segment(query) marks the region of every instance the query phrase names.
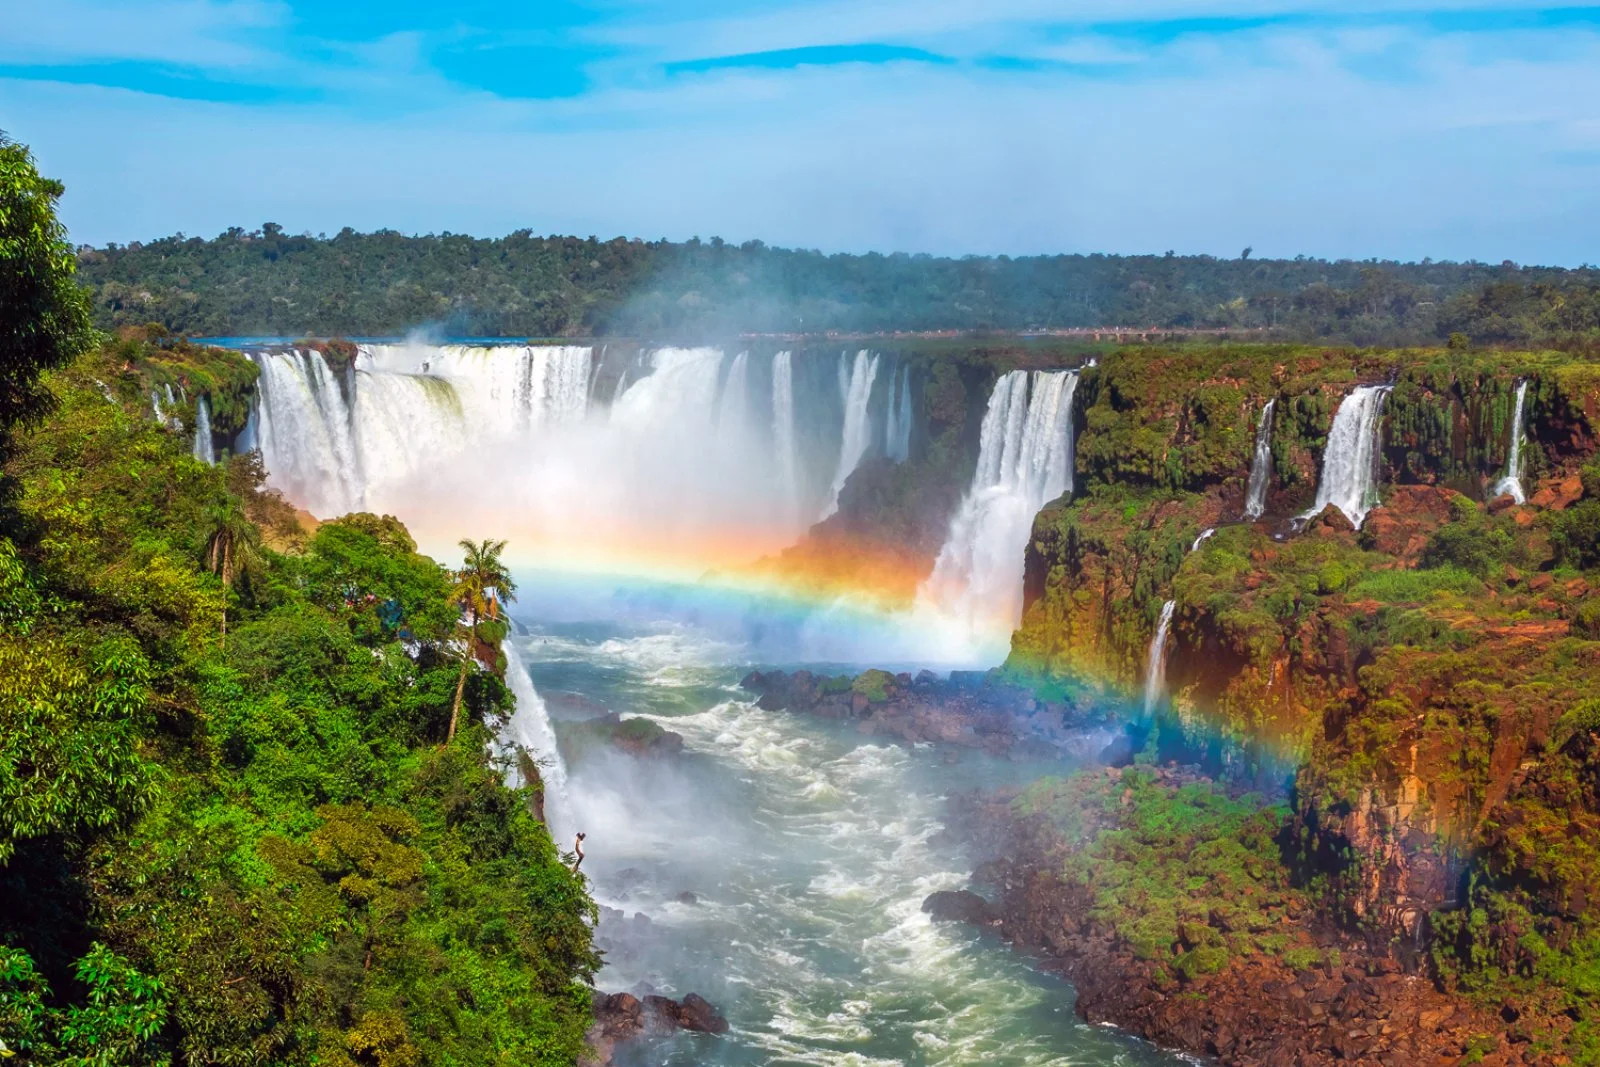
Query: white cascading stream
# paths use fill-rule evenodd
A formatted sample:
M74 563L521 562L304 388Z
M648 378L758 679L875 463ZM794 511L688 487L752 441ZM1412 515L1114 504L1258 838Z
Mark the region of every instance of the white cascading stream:
M1143 707L1146 714L1153 712L1165 694L1165 682L1169 628L1175 608L1175 601L1170 599L1163 604L1157 627L1148 649Z
M1216 533L1216 527L1209 527L1202 530L1193 542L1190 551L1193 552L1198 550L1204 542Z
M256 439L275 488L317 516L329 517L364 508L364 478L359 462L351 414L335 374L320 353L308 350L261 353L256 359L259 367Z
M1358 529L1370 510L1377 504L1376 470L1379 453L1382 406L1391 386L1357 386L1345 397L1336 414L1327 439L1320 481L1314 505L1299 517L1300 523L1316 518L1330 503L1338 507Z
M722 388L717 417L718 435L720 440L731 444L746 440L751 430L749 383L749 353L741 352L734 357Z
M197 400L196 409L196 422L192 453L194 458L208 464L216 464L216 458L212 433L208 398L204 395L200 395Z
M519 749L537 764L544 787L544 803L547 825L558 844L564 844L570 805L567 770L558 745L546 704L538 693L512 641L509 637L502 645L506 658L506 682L517 702L512 715L499 734L498 740L512 759L507 775L508 783L514 787L525 784L514 756Z
M1528 382L1525 378L1517 386L1506 473L1494 490L1494 496L1510 494L1518 505L1526 503L1526 496L1520 479L1521 469L1521 449L1523 434L1524 407Z
M1025 547L1036 515L1043 505L1073 488L1072 402L1078 380L1077 372L1011 372L998 379L988 403L980 433L980 454L972 485L962 502L930 576L918 592L918 608L934 610L976 632L1003 626L1007 632L1020 621Z
M913 420L910 393L910 367L902 365L889 383L885 404L886 409L884 450L887 458L898 463L903 463L909 458L911 433Z
M1254 521L1261 518L1265 511L1267 491L1270 483L1272 462L1271 447L1272 424L1275 402L1274 398L1268 400L1261 413L1255 438L1254 451L1248 480L1246 501L1243 516L1248 521Z
M786 518L793 523L800 513L799 458L797 452L792 353L786 350L775 353L772 366L772 408L773 446L776 453L780 487L784 500Z
M872 441L871 429L870 400L880 358L864 348L858 352L847 376L842 360L840 367L840 383L844 406L844 417L839 458L827 501L818 520L825 519L837 512L840 492L866 453Z

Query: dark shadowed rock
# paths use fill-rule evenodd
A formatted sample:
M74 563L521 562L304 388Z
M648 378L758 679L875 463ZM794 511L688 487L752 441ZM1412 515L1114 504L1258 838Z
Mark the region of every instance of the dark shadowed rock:
M920 909L935 921L944 922L959 922L977 925L990 925L996 918L993 908L982 896L968 890L936 891L926 898Z
M712 1004L697 994L690 993L680 1001L649 992L636 996L628 992L608 993L597 991L592 996L594 1021L586 1035L588 1049L579 1061L580 1067L604 1067L612 1061L617 1043L668 1035L680 1029L713 1034L725 1033L730 1026Z

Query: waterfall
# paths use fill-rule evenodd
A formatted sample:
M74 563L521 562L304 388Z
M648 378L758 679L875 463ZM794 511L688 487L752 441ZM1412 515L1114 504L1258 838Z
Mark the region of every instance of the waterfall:
M732 444L743 440L750 428L748 374L748 352L740 352L734 358L723 386L717 414L718 440Z
M257 443L275 486L317 516L330 517L363 508L365 495L350 412L337 379L321 354L307 349L259 354Z
M1204 542L1216 533L1216 527L1208 527L1201 531L1192 544L1190 551L1193 552L1199 549Z
M192 454L194 458L208 464L216 464L216 458L211 426L208 398L203 394L198 397L196 407L196 422Z
M538 693L512 641L508 638L502 645L506 658L506 680L516 702L512 716L502 729L499 740L507 755L514 756L520 750L537 763L544 786L544 802L547 824L553 837L561 844L569 827L565 825L570 806L566 771L546 705ZM514 758L507 774L508 785L519 787L525 783Z
M1297 519L1301 524L1314 518L1330 503L1337 506L1358 529L1377 500L1376 469L1378 461L1382 406L1391 386L1356 386L1340 404L1327 439L1321 478L1314 505Z
M1158 624L1149 646L1144 691L1144 710L1147 715L1153 712L1164 695L1166 686L1165 681L1168 639L1170 624L1175 608L1175 601L1170 599L1163 603Z
M1514 414L1511 432L1508 461L1505 475L1495 488L1494 496L1510 494L1518 505L1526 503L1526 497L1520 480L1521 452L1525 398L1529 380L1525 379L1518 383L1515 396Z
M895 462L903 463L909 458L912 417L910 390L910 366L902 365L891 379L885 402L886 413L884 450L886 457Z
M818 519L826 519L837 511L840 491L863 457L872 441L869 404L878 366L878 357L864 349L858 352L847 378L842 359L840 366L840 383L844 406L844 416L838 465L830 488L828 501Z
M1249 475L1244 513L1244 518L1249 521L1256 521L1265 513L1266 496L1271 477L1271 434L1275 398L1268 400L1261 413L1255 439L1254 453Z
M605 384L595 388L594 350L577 346L361 344L352 367L331 366L320 352L276 347L249 351L262 373L249 425L236 444L260 447L271 484L297 505L325 518L359 510L398 515L427 545L449 545L465 532L496 532L524 551L571 564L703 571L780 552L830 503L861 459L880 444L884 382L874 383L882 363L871 351L806 360L784 351L770 357L709 347L649 349L609 367ZM612 397L610 375L625 369L628 377Z
M970 630L1002 625L1009 631L1020 620L1024 552L1035 516L1043 505L1073 488L1072 402L1078 380L1077 372L1011 372L998 379L988 403L980 432L980 453L973 481L952 523L931 575L919 592L918 601L966 624Z
M773 439L778 465L780 487L786 507L786 515L792 521L802 512L799 497L798 456L796 450L796 430L793 380L792 353L786 349L773 356L772 373Z

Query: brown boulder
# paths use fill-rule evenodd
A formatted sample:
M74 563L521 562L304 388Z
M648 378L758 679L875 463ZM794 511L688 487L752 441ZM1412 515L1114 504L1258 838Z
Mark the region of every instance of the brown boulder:
M1540 487L1529 499L1528 503L1533 506L1557 510L1565 509L1580 499L1584 493L1580 476L1575 474L1563 478L1551 479L1542 483Z

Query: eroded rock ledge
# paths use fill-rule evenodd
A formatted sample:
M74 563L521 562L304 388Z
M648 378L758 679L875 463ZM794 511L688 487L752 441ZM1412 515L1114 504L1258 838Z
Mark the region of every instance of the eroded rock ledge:
M829 677L802 670L791 673L753 671L742 680L741 687L759 696L758 706L767 710L783 710L853 723L860 733L915 743L935 743L968 747L1017 758L1053 759L1066 752L1078 753L1089 742L1084 728L1104 721L1104 712L1091 707L1040 699L1030 690L1000 681L990 673L954 671L947 681L926 670L914 676L872 669L856 676Z
M1122 844L1137 850L1150 796L1178 797L1187 786L1219 799L1227 794L1194 772L1175 769L1089 771L1048 799L1054 817L1027 813L1030 795L963 796L952 801L951 828L987 855L974 874L986 897L970 891L934 893L923 906L936 920L968 922L991 929L1069 979L1077 990L1076 1010L1086 1021L1114 1024L1166 1047L1213 1057L1228 1067L1329 1067L1352 1064L1417 1067L1470 1062L1501 1066L1559 1063L1530 1044L1536 1027L1509 1006L1498 1017L1439 990L1431 979L1320 926L1305 900L1266 870L1242 888L1213 883L1194 892L1200 915L1180 915L1171 947L1135 914L1151 905L1136 885L1124 884L1112 894L1131 903L1120 916L1103 890L1127 873L1096 857L1087 865L1074 865L1102 831L1133 831Z

